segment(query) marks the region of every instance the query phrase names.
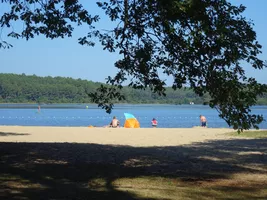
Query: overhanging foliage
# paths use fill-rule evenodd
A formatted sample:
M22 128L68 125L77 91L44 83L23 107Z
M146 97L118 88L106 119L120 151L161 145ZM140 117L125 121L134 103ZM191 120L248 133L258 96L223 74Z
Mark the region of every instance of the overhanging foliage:
M253 24L242 16L245 6L234 6L225 0L106 0L96 2L100 8L104 10L110 20L117 23L114 29L106 31L96 30L92 24L99 20L99 16L93 16L76 0L56 0L52 1L32 0L2 0L2 4L9 4L11 9L0 17L0 27L9 28L14 21L23 22L25 26L21 32L11 31L7 36L30 39L37 35L42 34L49 38L70 37L74 28L73 24L89 26L90 30L86 35L78 40L80 44L93 46L92 38L98 38L104 49L113 52L119 53L122 58L116 62L115 66L119 71L115 77L109 77L107 83L113 85L113 90L102 87L96 92L92 94L93 100L109 112L111 112L112 105L107 101L112 97L123 98L119 91L125 80L130 80L130 87L142 89L149 87L152 91L161 95L165 95L166 81L159 75L163 73L173 77L173 89L181 88L185 85L189 85L195 93L201 96L207 92L211 95L210 106L218 110L220 117L224 118L228 124L239 130L248 129L252 127L257 128L259 123L263 121L263 117L258 115L252 115L249 108L255 104L258 96L266 92L266 85L258 83L254 78L247 77L242 66L246 63L256 69L263 69L266 65L257 57L261 52L261 46L256 39L256 32L252 29ZM6 41L1 41L1 47L10 47Z

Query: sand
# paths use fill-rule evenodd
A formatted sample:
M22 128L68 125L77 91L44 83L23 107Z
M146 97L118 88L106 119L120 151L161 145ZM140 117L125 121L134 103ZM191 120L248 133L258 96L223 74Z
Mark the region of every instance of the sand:
M203 128L199 127L189 128L141 128L137 129L117 128L100 128L78 127L51 127L17 126L0 126L0 142L27 142L64 143L83 143L106 144L118 145L141 146L173 146L189 144L211 140L217 140L230 139L231 137L226 135L227 132L233 132L233 129L221 128Z

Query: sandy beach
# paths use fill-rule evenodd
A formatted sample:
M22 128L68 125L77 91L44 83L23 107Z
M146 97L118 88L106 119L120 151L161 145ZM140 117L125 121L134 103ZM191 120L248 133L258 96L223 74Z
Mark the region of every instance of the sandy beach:
M231 138L223 133L233 132L233 129L221 128L203 128L199 127L191 128L144 128L136 129L118 128L114 129L110 128L100 128L78 127L45 127L23 126L0 126L0 142L35 142L76 143L83 143L106 144L118 145L141 146L172 146L188 144L210 140L227 139Z
M137 129L115 128L63 127L0 126L0 199L25 200L41 199L68 200L96 199L145 200L156 200L160 199L171 200L198 199L202 200L213 199L266 199L267 193L267 162L265 158L267 154L267 139L244 138L231 136L225 133L234 131L230 129L204 128L199 127L191 128L143 128Z

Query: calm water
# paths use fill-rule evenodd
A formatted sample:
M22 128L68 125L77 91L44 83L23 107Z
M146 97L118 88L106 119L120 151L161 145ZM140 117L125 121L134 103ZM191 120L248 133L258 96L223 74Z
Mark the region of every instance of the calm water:
M208 127L228 127L224 120L220 119L216 110L211 109L207 106L199 105L117 105L111 115L107 114L104 110L100 109L93 105L88 105L87 109L85 104L79 104L71 105L73 104L55 105L42 105L39 113L37 105L20 104L16 105L2 104L0 107L0 125L12 125L35 126L87 126L91 125L96 126L104 126L110 123L113 116L117 116L123 125L125 119L123 113L127 112L132 114L139 120L141 127L151 127L151 120L155 117L158 121L158 127L167 128L176 128L181 127L188 128L199 125L199 115L201 114L206 116L208 121ZM258 114L262 114L267 120L267 106L255 106L253 109L253 113ZM267 123L263 122L260 126L260 128L267 128Z

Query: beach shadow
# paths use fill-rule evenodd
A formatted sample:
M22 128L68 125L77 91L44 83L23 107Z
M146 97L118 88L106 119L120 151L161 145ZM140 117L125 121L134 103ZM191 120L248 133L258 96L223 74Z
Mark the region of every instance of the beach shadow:
M0 132L0 136L20 136L25 135L29 135L31 134L25 133L19 133L5 132Z
M178 179L186 184L200 181L213 182L217 180L226 179L237 173L251 173L266 174L267 167L267 139L233 139L231 140L220 140L173 147L138 147L111 145L85 144L69 143L0 143L0 170L2 182L0 185L0 196L4 199L108 199L128 199L133 200L138 199L157 200L150 198L141 198L130 192L118 190L114 183L117 180L125 178L152 177L172 178L174 180ZM251 192L251 196L267 186L267 182L266 184L260 185L256 188L247 187L243 187L242 190ZM236 186L221 186L216 189L221 192L229 190L235 190ZM19 187L15 190L20 192L14 192L14 188L9 187L12 181L19 185L28 184L28 187ZM190 195L201 198L201 195L192 191ZM248 167L252 165L259 166L256 168ZM250 196L247 196L248 199L254 199ZM204 199L206 194L202 194ZM96 182L100 180L103 182Z

